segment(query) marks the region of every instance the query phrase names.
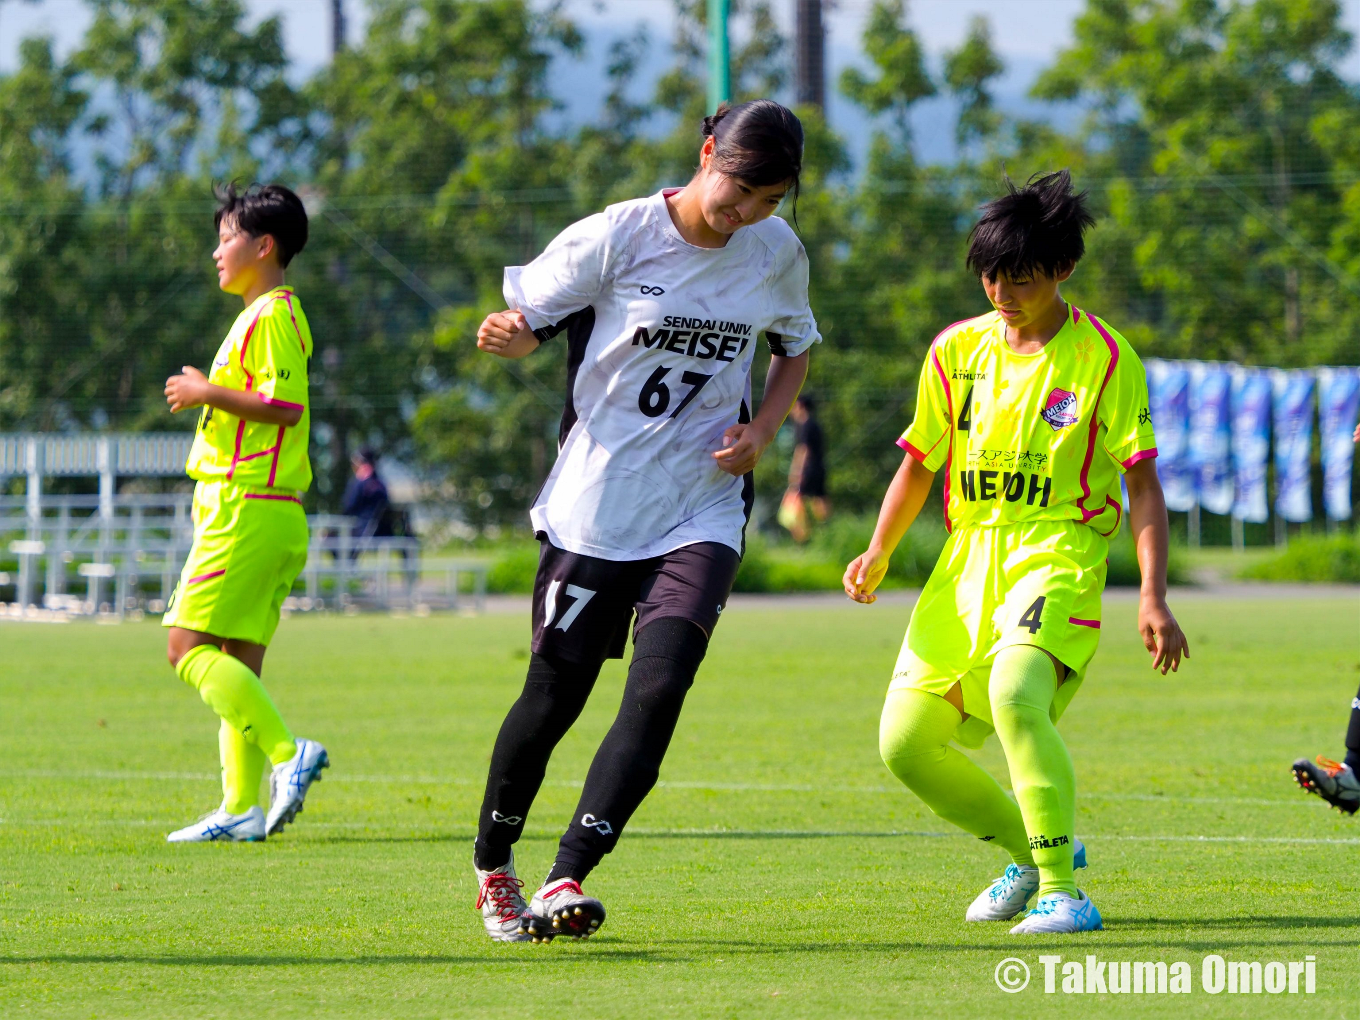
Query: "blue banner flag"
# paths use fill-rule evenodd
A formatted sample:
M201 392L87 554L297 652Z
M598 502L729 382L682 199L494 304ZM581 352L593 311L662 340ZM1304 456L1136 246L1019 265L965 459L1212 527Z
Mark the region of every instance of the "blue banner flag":
M1196 503L1193 469L1189 457L1189 372L1183 363L1148 358L1145 362L1148 379L1151 416L1156 431L1158 454L1156 465L1168 509L1176 511L1189 511Z
M1352 515L1351 482L1354 452L1353 435L1360 412L1360 369L1353 367L1321 368L1317 370L1321 452L1323 475L1323 499L1326 517L1337 521L1350 519Z
M1312 371L1273 369L1271 373L1274 407L1276 490L1275 513L1288 522L1304 522L1313 519L1310 485L1310 470L1315 380Z
M1194 484L1200 506L1215 514L1228 514L1233 507L1234 486L1230 452L1231 425L1230 402L1231 378L1227 365L1194 361L1190 366L1189 415L1189 459L1194 475Z
M1270 376L1264 369L1233 365L1231 396L1232 426L1232 456L1235 484L1233 515L1244 521L1262 524L1268 520L1267 475L1272 400Z

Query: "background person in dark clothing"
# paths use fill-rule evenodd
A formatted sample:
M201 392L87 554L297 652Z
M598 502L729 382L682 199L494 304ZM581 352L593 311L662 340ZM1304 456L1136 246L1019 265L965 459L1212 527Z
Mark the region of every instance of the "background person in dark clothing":
M811 395L800 395L789 415L795 424L795 446L790 470L788 488L780 507L779 520L797 542L806 542L810 533L808 512L819 522L825 521L829 514L829 506L826 497L826 473L824 453L824 433L815 418L815 401Z
M390 537L393 533L389 511L390 503L387 488L375 471L379 455L369 448L362 448L352 456L353 477L347 487L342 500L342 514L356 518L353 534L354 538Z

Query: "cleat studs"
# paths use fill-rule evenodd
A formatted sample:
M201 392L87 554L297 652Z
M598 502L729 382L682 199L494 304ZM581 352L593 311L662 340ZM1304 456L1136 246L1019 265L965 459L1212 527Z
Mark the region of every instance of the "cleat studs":
M581 915L583 911L581 907L577 906L574 911L575 915Z

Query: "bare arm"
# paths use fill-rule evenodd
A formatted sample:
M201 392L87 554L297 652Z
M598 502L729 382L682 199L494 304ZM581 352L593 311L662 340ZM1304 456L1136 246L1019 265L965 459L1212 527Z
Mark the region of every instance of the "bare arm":
M871 603L877 599L873 593L886 574L892 553L918 515L930 491L935 474L908 453L889 486L883 501L874 534L867 550L848 565L843 578L843 585L848 596L856 602Z
M210 383L202 372L191 366L183 366L181 375L171 376L167 381L164 392L172 413L205 405L222 410L243 420L292 427L300 421L304 410L300 405L273 401L258 393L231 389Z
M1167 514L1163 494L1152 458L1136 463L1125 475L1130 507L1129 521L1142 577L1138 618L1138 625L1145 647L1153 657L1153 669L1159 668L1163 675L1169 670L1176 673L1182 657L1189 659L1188 641L1166 603L1168 546L1169 542Z
M760 409L751 423L731 426L724 432L724 448L711 454L722 470L734 476L741 476L752 470L784 422L807 376L810 354L806 351L794 357L772 356Z
M539 340L529 327L523 314L518 311L509 310L488 315L478 330L477 346L480 350L508 359L519 359L533 352L539 345Z

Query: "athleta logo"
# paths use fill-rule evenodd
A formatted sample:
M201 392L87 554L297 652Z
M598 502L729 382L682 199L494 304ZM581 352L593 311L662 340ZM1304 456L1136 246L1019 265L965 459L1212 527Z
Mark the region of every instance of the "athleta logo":
M592 813L584 813L581 819L581 823L583 826L595 829L600 835L605 836L612 835L614 830L607 820L597 819Z
M1079 419L1075 394L1056 387L1049 396L1041 416L1055 431L1077 423Z
M493 823L501 823L511 825L516 825L520 824L522 820L522 816L506 816L502 815L497 811L493 810L492 815Z
M1051 840L1044 836L1040 835L1041 836L1031 837L1029 842L1031 849L1042 849L1053 848L1068 845L1070 841L1068 836L1064 835L1056 837Z
M641 285L640 290L643 295L662 295L666 292L662 287L657 286Z

